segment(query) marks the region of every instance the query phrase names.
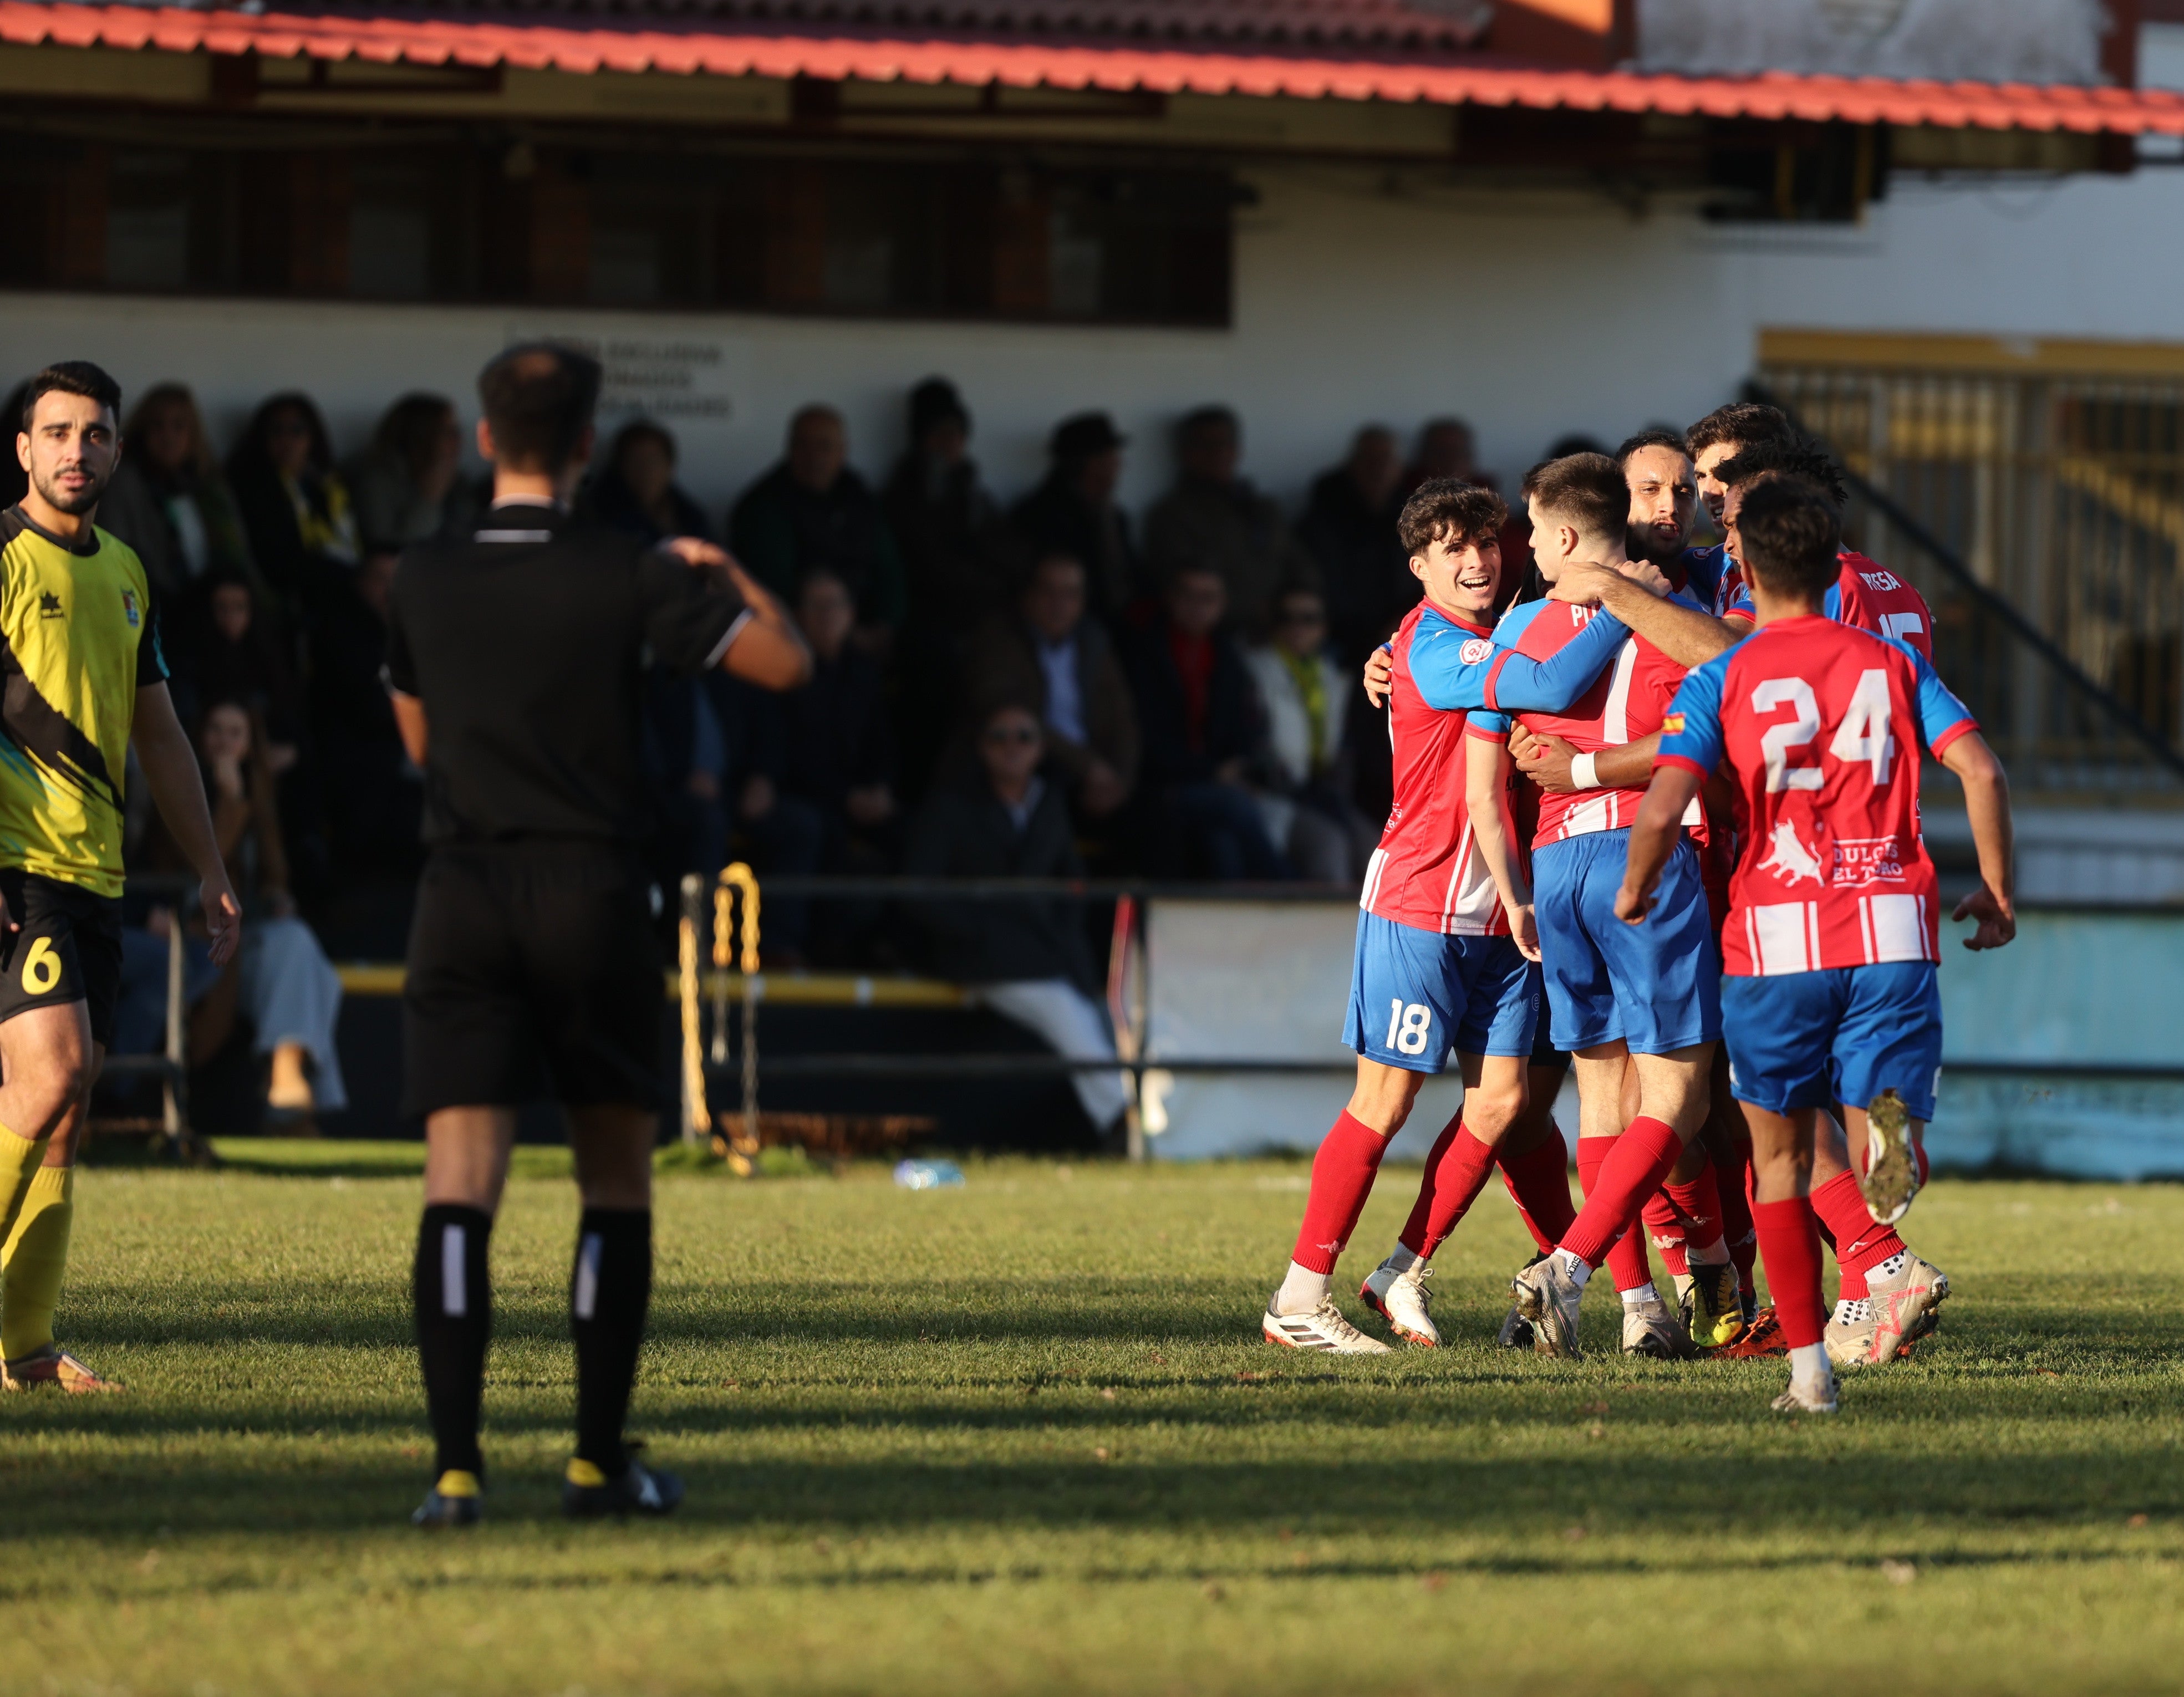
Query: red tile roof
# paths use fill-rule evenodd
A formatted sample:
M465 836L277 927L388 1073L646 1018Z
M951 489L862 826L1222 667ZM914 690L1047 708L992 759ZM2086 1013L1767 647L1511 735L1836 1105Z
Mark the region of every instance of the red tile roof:
M665 17L654 0L642 17L574 15L562 6L517 12L200 10L52 0L0 0L0 42L416 64L816 78L1390 101L1784 120L2091 132L2184 134L2184 95L2155 91L1769 74L1747 77L1690 76L1546 67L1439 48L1307 43L1275 46L1265 33L1247 42L1206 33L1089 33L1078 22L1045 35L1024 21L1033 16L1186 19L1240 18L1244 0L956 0L1016 20L1009 28L963 26L964 11L944 12L952 26L759 17L754 0L719 0L750 9L729 16ZM1253 9L1263 33L1272 18L1419 16L1395 0L1276 0Z

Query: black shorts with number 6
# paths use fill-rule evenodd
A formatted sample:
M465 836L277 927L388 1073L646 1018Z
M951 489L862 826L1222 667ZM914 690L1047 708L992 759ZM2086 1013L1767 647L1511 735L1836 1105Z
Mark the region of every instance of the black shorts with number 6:
M120 900L21 871L0 871L0 894L5 900L8 921L20 929L0 933L0 1023L31 1009L85 1002L93 1042L110 1047L122 973L123 950Z

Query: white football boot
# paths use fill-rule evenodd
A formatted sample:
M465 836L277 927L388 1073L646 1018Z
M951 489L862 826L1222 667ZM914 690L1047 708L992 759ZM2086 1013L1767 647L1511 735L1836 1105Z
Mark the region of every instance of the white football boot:
M1262 1332L1269 1341L1290 1349L1318 1352L1364 1355L1391 1352L1389 1345L1359 1331L1344 1317L1330 1295L1306 1314L1284 1316L1276 1314L1270 1305L1262 1319Z
M1359 1292L1360 1299L1383 1319L1398 1338L1417 1347L1438 1347L1442 1340L1429 1313L1431 1264L1422 1260L1414 1260L1408 1268L1399 1271L1384 1262L1366 1279Z

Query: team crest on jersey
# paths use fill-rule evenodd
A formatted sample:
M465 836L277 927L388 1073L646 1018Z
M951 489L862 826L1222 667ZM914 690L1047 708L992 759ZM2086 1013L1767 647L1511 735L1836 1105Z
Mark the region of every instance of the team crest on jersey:
M1769 855L1760 862L1758 870L1772 871L1788 886L1794 887L1801 879L1809 879L1818 884L1825 883L1818 855L1802 842L1791 822L1786 821L1776 823L1771 833Z
M58 597L52 592L42 592L39 599L39 613L42 619L62 618L65 616L64 609Z
M1833 844L1833 882L1839 885L1902 880L1904 876L1901 839L1892 837L1872 839L1837 839Z
M1459 650L1459 660L1466 665L1474 665L1487 660L1492 651L1492 643L1486 638L1474 637L1464 642Z
M125 589L120 592L127 624L132 627L140 626L141 616L137 598L133 591Z

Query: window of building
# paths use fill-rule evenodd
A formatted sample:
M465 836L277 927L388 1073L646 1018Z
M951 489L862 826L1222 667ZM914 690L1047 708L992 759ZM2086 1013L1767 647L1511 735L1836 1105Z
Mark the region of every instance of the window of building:
M396 302L492 302L866 315L1223 325L1230 317L1232 180L1223 172L1112 169L972 157L906 160L709 151L650 143L384 133L360 147L353 130L317 143L308 130L244 147L227 136L167 147L107 147L28 134L7 138L0 186L35 210L42 240L16 246L0 264L0 287L352 298Z

